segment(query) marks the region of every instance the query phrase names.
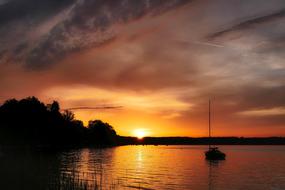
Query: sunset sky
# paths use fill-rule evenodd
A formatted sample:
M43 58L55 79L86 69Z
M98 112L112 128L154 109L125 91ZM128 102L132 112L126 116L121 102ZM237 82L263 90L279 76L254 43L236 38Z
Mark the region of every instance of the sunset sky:
M285 0L279 0L116 0L48 0L44 1L32 0L0 0L0 104L11 98L23 98L29 96L36 96L45 103L49 103L53 100L59 101L62 109L76 107L123 106L117 109L95 110L74 110L76 117L86 123L91 119L101 119L111 124L119 135L175 136L208 136L208 99L211 98L213 105L213 136L285 136Z

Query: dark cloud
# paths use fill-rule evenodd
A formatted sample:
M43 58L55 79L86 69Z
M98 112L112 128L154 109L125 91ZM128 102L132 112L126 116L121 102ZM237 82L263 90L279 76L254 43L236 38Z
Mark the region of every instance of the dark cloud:
M285 94L285 86L266 87L262 87L250 86L252 87L247 87L243 89L241 93L239 93L239 97L235 97L235 100L237 100L239 108L242 110L257 109L273 108L277 107L281 107L285 106L285 98L284 100Z
M170 0L164 1L160 0L148 1L144 0L136 1L127 0L123 1L103 0L99 0L95 1L91 0L79 1L76 3L73 1L50 1L40 2L32 0L25 1L13 1L3 5L2 12L0 11L1 18L0 23L7 23L20 18L27 17L25 22L29 22L29 19L36 20L33 18L51 17L60 9L65 8L74 2L74 6L68 16L59 22L36 41L26 51L19 61L25 63L31 68L35 68L51 64L63 58L68 54L82 50L87 48L99 46L115 38L119 31L114 25L120 25L136 19L138 19L145 15L158 15L168 10L189 2L189 0ZM13 50L13 55L18 56L18 50L21 44L16 44L16 50Z
M0 26L4 27L4 25L17 20L22 20L24 19L28 21L34 20L38 18L44 19L45 18L53 14L67 6L75 2L75 0L59 0L61 1L55 0L42 1L34 0L11 0L13 1L9 1L4 4L0 5Z

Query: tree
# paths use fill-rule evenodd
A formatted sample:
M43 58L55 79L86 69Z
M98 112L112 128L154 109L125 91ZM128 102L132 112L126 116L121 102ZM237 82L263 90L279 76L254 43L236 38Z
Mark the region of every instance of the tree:
M35 97L29 97L18 101L15 99L8 100L2 105L0 105L0 144L11 144L35 146L69 146L94 145L101 145L106 146L111 145L115 145L116 139L116 132L110 125L99 120L94 120L89 122L89 128L84 127L83 122L75 119L74 115L71 111L65 110L62 114L60 111L60 106L58 102L54 101L50 104L46 105L41 102Z
M54 113L58 113L60 109L59 103L57 101L53 101L53 103L52 104L48 104L47 106L49 111L53 112Z
M112 126L107 123L105 123L100 120L91 120L88 125L89 135L89 140L92 144L109 145L115 145L116 141L116 133Z
M75 116L74 118L74 113L68 110L64 110L63 114L62 115L64 120L66 121L70 121L70 122L74 120Z

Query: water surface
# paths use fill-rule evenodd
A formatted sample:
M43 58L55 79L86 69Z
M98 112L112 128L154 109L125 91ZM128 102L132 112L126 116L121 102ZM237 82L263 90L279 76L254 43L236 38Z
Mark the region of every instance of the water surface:
M80 149L57 152L33 152L13 149L13 150L2 149L0 153L0 185L6 189L154 189L209 190L226 190L230 189L237 190L243 189L258 190L285 190L285 146L220 146L220 149L226 153L227 157L225 161L209 162L204 159L204 151L208 148L205 146L123 146L119 147L102 149Z

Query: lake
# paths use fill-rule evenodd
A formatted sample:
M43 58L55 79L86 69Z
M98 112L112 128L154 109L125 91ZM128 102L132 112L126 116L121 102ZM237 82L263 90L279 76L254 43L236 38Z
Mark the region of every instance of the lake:
M89 148L55 152L49 152L31 151L15 149L0 149L0 188L3 189L160 189L203 190L273 190L285 190L285 146L220 146L220 149L228 155L225 161L211 162L205 160L204 155L207 146L123 146L111 148L101 149Z

